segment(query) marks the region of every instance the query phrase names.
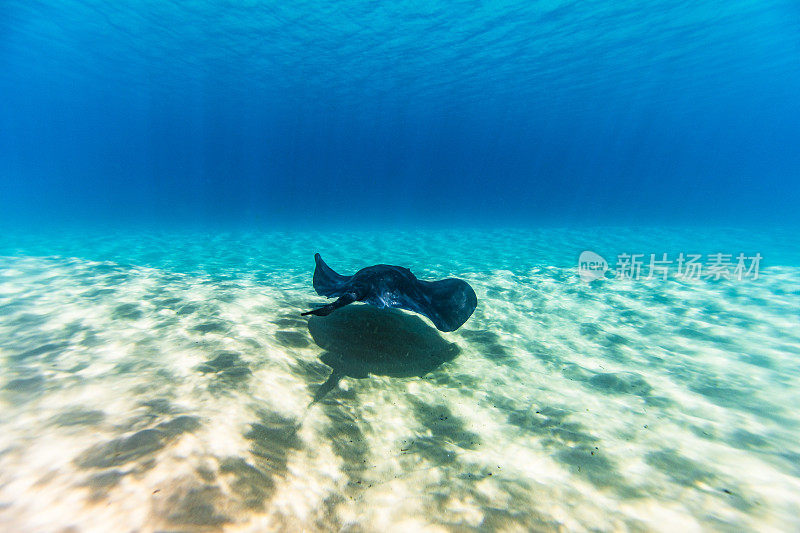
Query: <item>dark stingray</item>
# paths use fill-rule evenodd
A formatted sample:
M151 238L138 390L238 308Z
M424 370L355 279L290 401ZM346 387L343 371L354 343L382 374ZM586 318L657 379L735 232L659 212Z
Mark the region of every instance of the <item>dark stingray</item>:
M301 314L308 315L326 316L337 309L354 302L362 302L381 308L397 308L418 313L429 318L440 331L449 332L454 331L464 324L474 311L477 305L477 298L475 292L467 282L454 278L430 282L417 279L408 268L382 264L364 268L349 277L338 274L326 265L318 252L315 256L316 265L313 277L313 285L317 293L322 296L339 298L334 302Z
M423 376L458 355L459 349L456 344L448 342L435 330L418 317L389 309L380 310L369 306L356 306L343 309L329 316L313 316L309 319L308 328L316 344L326 351L319 358L333 370L328 380L318 388L314 396L315 402L336 386L341 377L367 378L370 374L397 377Z

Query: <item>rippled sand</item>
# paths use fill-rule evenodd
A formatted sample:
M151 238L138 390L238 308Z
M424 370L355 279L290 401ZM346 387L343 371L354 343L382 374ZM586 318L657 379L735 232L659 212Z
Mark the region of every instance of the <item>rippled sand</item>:
M784 235L660 229L643 232L518 231L225 234L151 233L2 237L0 283L0 528L11 531L208 530L508 530L792 530L800 528L800 323L800 267L783 251ZM458 276L471 282L480 300L474 316L456 333L442 334L417 315L356 305L310 322L298 314L321 300L310 287L315 250L343 274L377 262L408 265L421 278ZM709 252L762 252L766 262L757 281L579 281L573 263L581 249L666 252L686 246ZM333 367L343 377L324 392Z

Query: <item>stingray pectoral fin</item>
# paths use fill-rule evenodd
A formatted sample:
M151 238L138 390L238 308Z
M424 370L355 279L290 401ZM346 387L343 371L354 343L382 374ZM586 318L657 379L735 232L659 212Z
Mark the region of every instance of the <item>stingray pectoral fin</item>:
M313 277L313 287L319 295L329 297L340 296L346 283L350 280L350 276L344 276L337 273L326 264L322 259L319 253L315 253L315 262L316 264Z
M354 302L357 296L353 293L346 293L336 300L336 301L316 309L302 313L301 316L311 315L322 316L326 316L339 308Z
M420 281L420 288L423 298L419 301L415 301L413 311L418 312L428 317L440 331L447 332L455 331L467 321L477 306L477 297L471 286L465 281L453 278L432 282Z

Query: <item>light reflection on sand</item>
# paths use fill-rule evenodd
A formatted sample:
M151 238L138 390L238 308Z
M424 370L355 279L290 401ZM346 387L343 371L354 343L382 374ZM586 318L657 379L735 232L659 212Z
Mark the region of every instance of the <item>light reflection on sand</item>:
M497 253L489 257L475 249L475 237L398 234L387 236L317 235L273 237L271 246L229 237L205 245L217 250L194 261L186 254L203 246L192 236L132 239L150 244L129 251L128 261L94 261L122 251L85 250L85 258L17 255L0 258L0 528L10 530L45 531L165 530L364 529L601 530L796 529L800 524L800 413L800 340L796 312L800 305L800 268L768 265L757 283L661 282L582 284L569 266L516 267L507 259L519 253L520 243L499 233L489 239ZM345 329L328 328L324 351L299 313L318 299L309 288L313 252L327 247L339 253L344 264L356 269L360 257L410 265L419 276L459 275L471 282L481 302L473 318L458 332L441 335L416 316L352 307ZM325 361L347 369L338 386L312 405L315 393L332 372ZM409 376L379 358L409 356ZM350 338L351 325L368 324L374 334ZM424 365L429 354L439 354L435 365Z

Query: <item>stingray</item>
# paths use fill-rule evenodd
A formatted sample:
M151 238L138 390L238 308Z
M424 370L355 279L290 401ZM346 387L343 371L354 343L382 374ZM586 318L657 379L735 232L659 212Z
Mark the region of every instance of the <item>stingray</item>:
M467 282L454 278L430 282L417 279L408 268L381 264L363 268L351 276L340 275L330 268L317 252L315 256L316 265L313 277L313 286L317 293L322 296L338 298L334 302L301 314L326 316L338 309L353 302L363 302L379 308L396 308L418 313L430 319L438 330L445 332L455 331L467 321L477 307L477 298L475 292Z

